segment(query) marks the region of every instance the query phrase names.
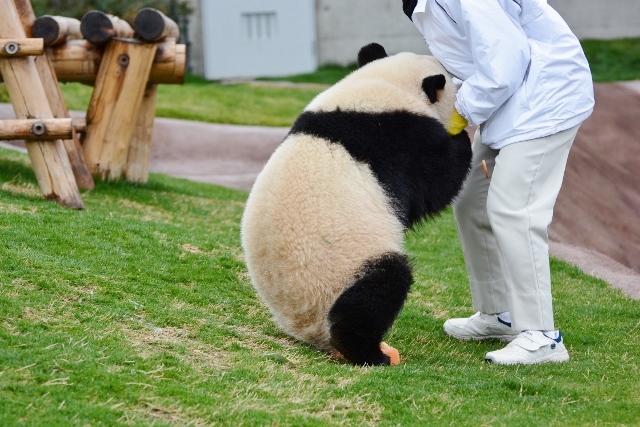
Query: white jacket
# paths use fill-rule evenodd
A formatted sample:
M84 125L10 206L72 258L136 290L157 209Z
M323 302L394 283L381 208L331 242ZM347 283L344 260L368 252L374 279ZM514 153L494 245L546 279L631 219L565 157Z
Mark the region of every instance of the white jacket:
M471 124L480 125L483 144L499 149L511 143L547 136L570 128L584 121L593 111L594 100L592 79L588 63L578 40L558 13L543 0L418 0L411 19L422 34L431 52L453 76L462 81L457 95L456 108Z

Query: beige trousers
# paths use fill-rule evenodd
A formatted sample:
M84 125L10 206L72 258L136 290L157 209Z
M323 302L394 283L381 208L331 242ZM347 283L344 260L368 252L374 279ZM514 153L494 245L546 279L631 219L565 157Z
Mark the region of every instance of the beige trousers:
M569 152L579 127L572 128L547 137L514 143L499 150L494 150L482 144L479 129L474 136L472 169L454 206L454 211L470 282L474 310L490 314L510 311L512 328L518 331L527 330L554 330L547 229L551 222L554 206L561 187ZM486 178L481 161L486 160L490 178Z

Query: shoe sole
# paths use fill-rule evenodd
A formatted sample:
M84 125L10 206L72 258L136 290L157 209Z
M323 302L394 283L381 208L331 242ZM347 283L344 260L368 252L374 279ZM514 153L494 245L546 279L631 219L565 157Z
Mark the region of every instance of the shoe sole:
M485 358L486 362L499 365L514 365L519 364L530 365L546 363L560 363L568 361L570 358L568 352L564 351L565 352L551 354L541 358L533 360L521 361L513 361L502 362L496 361L490 358Z
M497 340L503 342L510 342L514 340L518 335L509 336L501 335L479 336L470 336L458 335L454 333L444 330L445 334L459 340L468 341Z

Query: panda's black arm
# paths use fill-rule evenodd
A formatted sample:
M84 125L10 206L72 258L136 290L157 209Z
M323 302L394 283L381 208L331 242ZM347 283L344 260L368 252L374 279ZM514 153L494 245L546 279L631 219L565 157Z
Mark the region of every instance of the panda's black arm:
M463 130L462 132L456 135L450 136L450 140L451 150L452 155L457 161L461 166L466 166L467 174L471 165L472 155L471 145L472 145L470 138L467 131Z

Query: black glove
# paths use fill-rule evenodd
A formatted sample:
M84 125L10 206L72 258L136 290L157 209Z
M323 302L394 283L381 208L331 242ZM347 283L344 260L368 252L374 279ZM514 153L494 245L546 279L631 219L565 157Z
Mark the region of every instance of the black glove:
M412 17L412 15L417 3L417 0L403 0L403 10L405 14L410 20Z

